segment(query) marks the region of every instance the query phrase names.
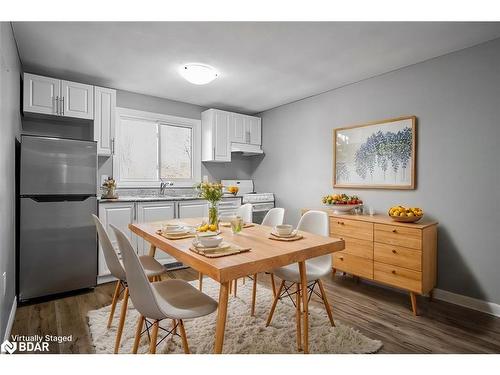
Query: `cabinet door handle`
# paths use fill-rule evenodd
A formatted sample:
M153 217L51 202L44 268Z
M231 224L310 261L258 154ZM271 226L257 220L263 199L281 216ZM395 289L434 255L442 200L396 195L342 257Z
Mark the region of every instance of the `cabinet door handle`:
M61 110L61 114L64 115L64 97L62 97L62 103Z
M59 114L59 98L60 97L56 96L55 101L55 110L56 114Z
M115 139L113 139L115 138L111 139L111 154L114 155L115 153Z
M397 252L394 248L392 251L393 254L396 254Z
M397 230L395 229L392 230L393 233L397 233Z

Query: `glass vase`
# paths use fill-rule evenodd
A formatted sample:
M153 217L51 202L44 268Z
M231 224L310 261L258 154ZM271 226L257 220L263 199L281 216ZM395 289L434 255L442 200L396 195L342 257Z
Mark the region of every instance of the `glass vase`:
M214 203L210 203L209 211L209 215L208 222L209 220L209 225L215 225L217 231L219 228L218 221L219 223L218 216L218 211L217 202L212 202Z

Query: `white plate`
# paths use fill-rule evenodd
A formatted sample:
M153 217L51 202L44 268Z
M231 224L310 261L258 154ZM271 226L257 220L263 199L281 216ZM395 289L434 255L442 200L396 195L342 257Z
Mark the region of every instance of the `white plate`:
M288 235L281 235L277 233L277 232L273 230L271 233L273 235L277 237L284 238L289 238L293 237L297 235L297 230L295 229Z

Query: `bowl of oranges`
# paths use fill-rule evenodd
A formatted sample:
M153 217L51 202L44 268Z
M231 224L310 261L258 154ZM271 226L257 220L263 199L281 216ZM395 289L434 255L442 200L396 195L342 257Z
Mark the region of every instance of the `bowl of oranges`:
M407 208L399 205L400 206L394 206L389 209L388 213L391 218L395 221L402 222L416 222L420 220L423 216L423 209L416 207Z

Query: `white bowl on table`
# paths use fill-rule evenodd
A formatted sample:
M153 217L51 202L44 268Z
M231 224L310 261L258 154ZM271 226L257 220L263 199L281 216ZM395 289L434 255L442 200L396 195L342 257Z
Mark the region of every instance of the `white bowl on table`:
M197 236L197 243L202 246L208 248L214 248L220 245L223 240L224 239L220 236Z
M282 224L280 225L276 225L274 229L275 229L275 232L280 236L290 236L293 231L293 226L291 225L286 224Z

